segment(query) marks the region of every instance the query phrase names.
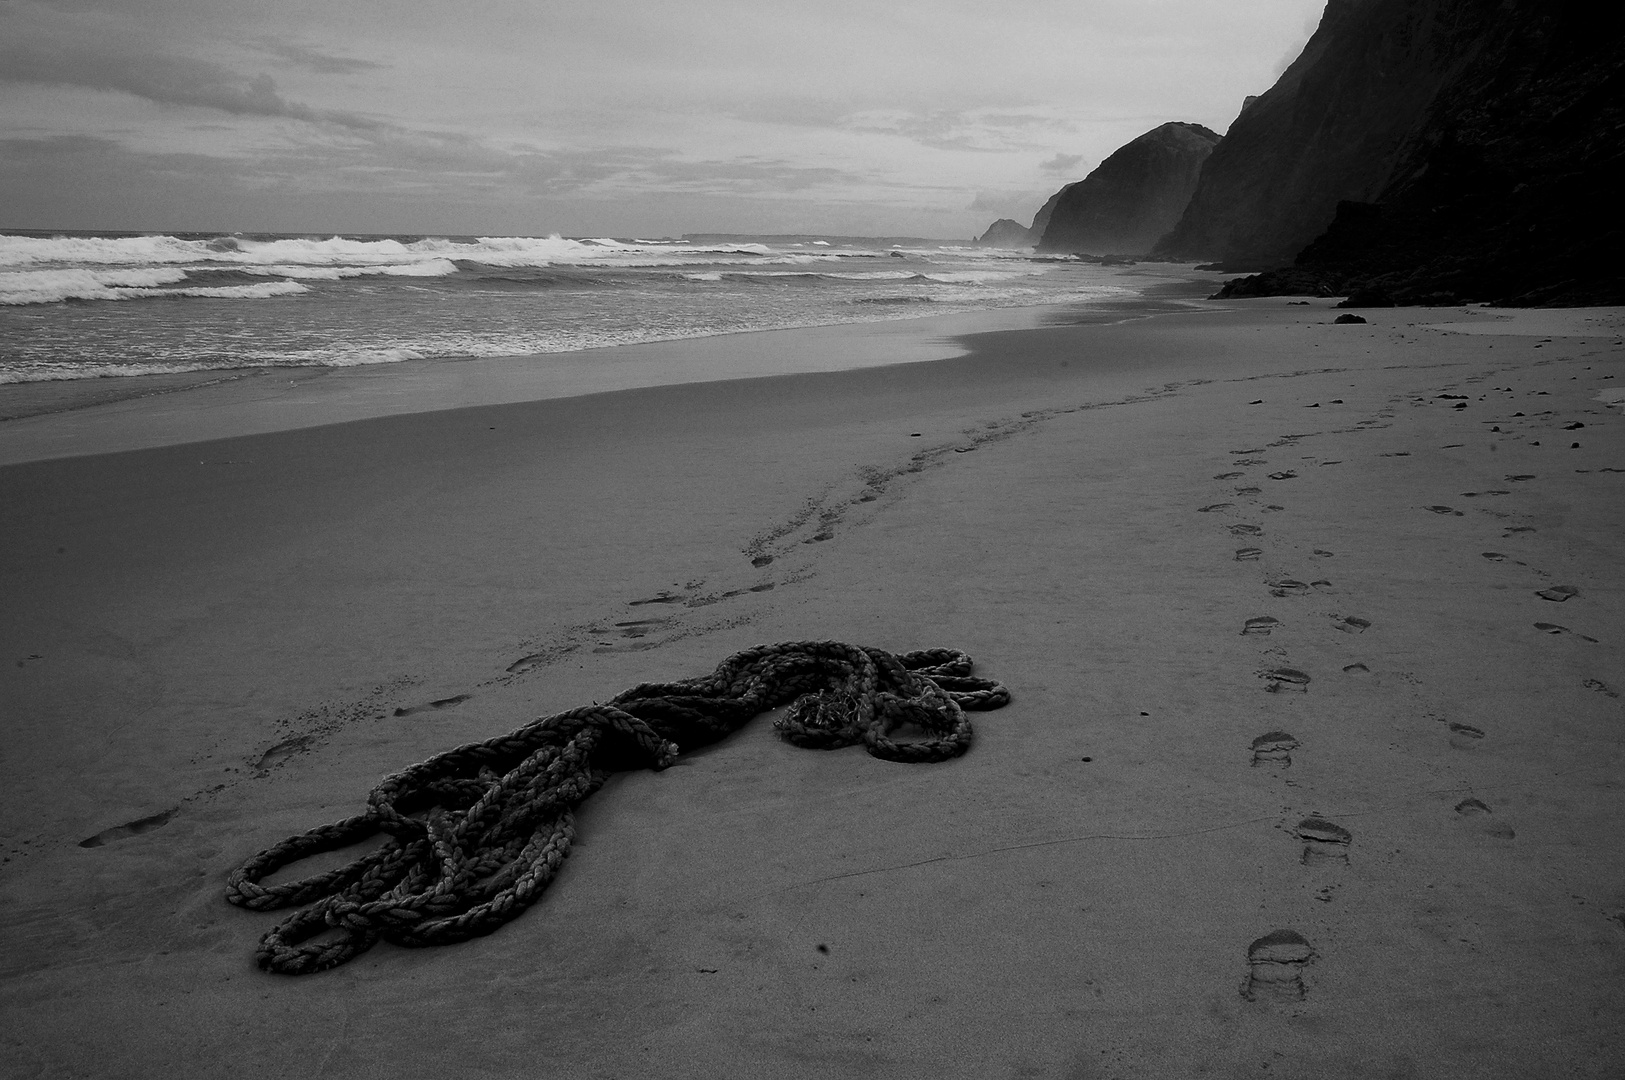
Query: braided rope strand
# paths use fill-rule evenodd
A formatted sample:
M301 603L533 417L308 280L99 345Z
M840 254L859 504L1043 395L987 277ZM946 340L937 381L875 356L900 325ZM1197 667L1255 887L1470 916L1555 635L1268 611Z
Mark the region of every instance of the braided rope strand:
M503 736L457 747L385 777L368 795L366 812L283 840L246 861L226 878L228 902L253 910L301 908L262 937L256 956L260 968L280 974L308 974L344 964L382 939L404 947L447 944L490 933L525 910L557 875L574 842L574 810L617 770L669 767L680 752L718 741L764 711L789 704L774 724L781 737L797 746L822 750L860 744L875 758L906 763L942 762L966 752L974 735L965 711L997 709L1011 700L1004 685L972 676L972 658L956 650L936 649L894 654L830 640L759 645L728 657L708 676L632 687L606 702L538 718ZM312 855L341 849L381 835L381 845L344 866L302 879L267 885L265 878ZM892 737L906 724L922 729L927 738L904 741Z

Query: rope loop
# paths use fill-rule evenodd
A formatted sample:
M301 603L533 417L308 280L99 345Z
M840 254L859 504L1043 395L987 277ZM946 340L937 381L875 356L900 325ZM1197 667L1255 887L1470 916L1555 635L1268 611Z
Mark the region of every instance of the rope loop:
M728 657L709 675L666 683L644 683L599 704L538 718L503 736L454 748L386 777L368 794L366 812L283 840L246 861L226 878L225 899L249 910L301 908L263 936L256 956L260 968L282 974L308 974L344 964L382 940L410 947L452 943L492 932L527 908L555 877L574 843L574 810L616 770L668 768L680 753L720 740L761 712L788 704L774 728L796 746L826 750L861 744L876 758L905 763L942 762L966 752L974 735L965 711L1000 708L1011 699L1002 684L971 676L972 658L954 649L933 649L897 654L830 641L808 641L756 646ZM342 849L381 836L380 845L341 867L301 879L267 885L264 880L309 856ZM911 727L924 738L895 738Z

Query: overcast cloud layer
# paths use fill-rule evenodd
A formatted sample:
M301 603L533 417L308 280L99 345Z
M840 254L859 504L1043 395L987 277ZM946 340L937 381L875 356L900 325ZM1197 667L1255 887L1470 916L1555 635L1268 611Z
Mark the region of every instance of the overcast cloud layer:
M709 0L369 0L0 0L0 227L657 236L699 231L848 233L970 237L1001 215L1029 221L1043 199L1134 136L1172 119L1226 130L1246 95L1264 91L1312 32L1325 0L1034 0L1003 5L976 2Z

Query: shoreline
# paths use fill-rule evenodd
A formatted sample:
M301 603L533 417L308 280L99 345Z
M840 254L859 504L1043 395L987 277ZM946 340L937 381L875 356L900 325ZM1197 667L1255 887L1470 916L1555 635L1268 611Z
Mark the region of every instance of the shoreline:
M1368 326L1334 326L1330 306L1251 300L1179 317L977 334L951 359L470 406L0 467L0 584L13 616L1 624L0 912L18 932L0 963L0 1001L22 1075L532 1075L539 1059L569 1075L918 1077L1242 1075L1366 1076L1611 1075L1625 1060L1625 855L1602 841L1625 816L1625 417L1593 396L1625 379L1624 310L1577 311L1541 328L1508 314L1499 335L1430 329L1505 315L1460 309L1367 311ZM356 812L382 774L643 682L699 675L755 642L828 638L894 649L958 646L1013 691L1010 706L975 717L976 744L952 763L914 767L787 747L764 718L661 773L618 773L582 808L577 848L539 903L489 937L435 950L381 946L332 973L284 980L254 970L253 944L279 915L243 913L220 898L228 870L282 837ZM1266 952L1288 930L1309 950Z
M573 396L632 388L927 361L955 355L955 339L974 333L1042 326L1059 319L1071 322L1113 321L1179 311L1214 287L1206 278L1179 275L1123 301L1039 305L909 318L754 331L529 356L445 358L351 367L262 367L72 380L48 380L0 385L0 465L51 457L101 453L355 420L371 416ZM586 357L602 358L599 366L578 365Z

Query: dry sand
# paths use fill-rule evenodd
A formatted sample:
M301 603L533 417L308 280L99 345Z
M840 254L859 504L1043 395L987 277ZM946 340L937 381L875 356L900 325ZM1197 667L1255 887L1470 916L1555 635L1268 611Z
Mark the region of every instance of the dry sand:
M1625 1068L1625 484L1625 415L1602 401L1625 376L1621 312L1368 311L1369 326L1332 326L1329 308L1260 300L1232 310L980 336L955 360L466 408L0 468L0 702L7 736L0 762L0 1075L94 1077L1618 1077ZM960 760L926 767L792 749L762 720L663 773L621 774L586 804L577 849L542 902L489 938L418 952L383 945L340 970L293 980L255 970L253 943L278 918L229 908L220 887L234 864L287 834L355 812L378 777L442 749L651 680L695 675L754 642L810 638L967 650L1015 695Z

